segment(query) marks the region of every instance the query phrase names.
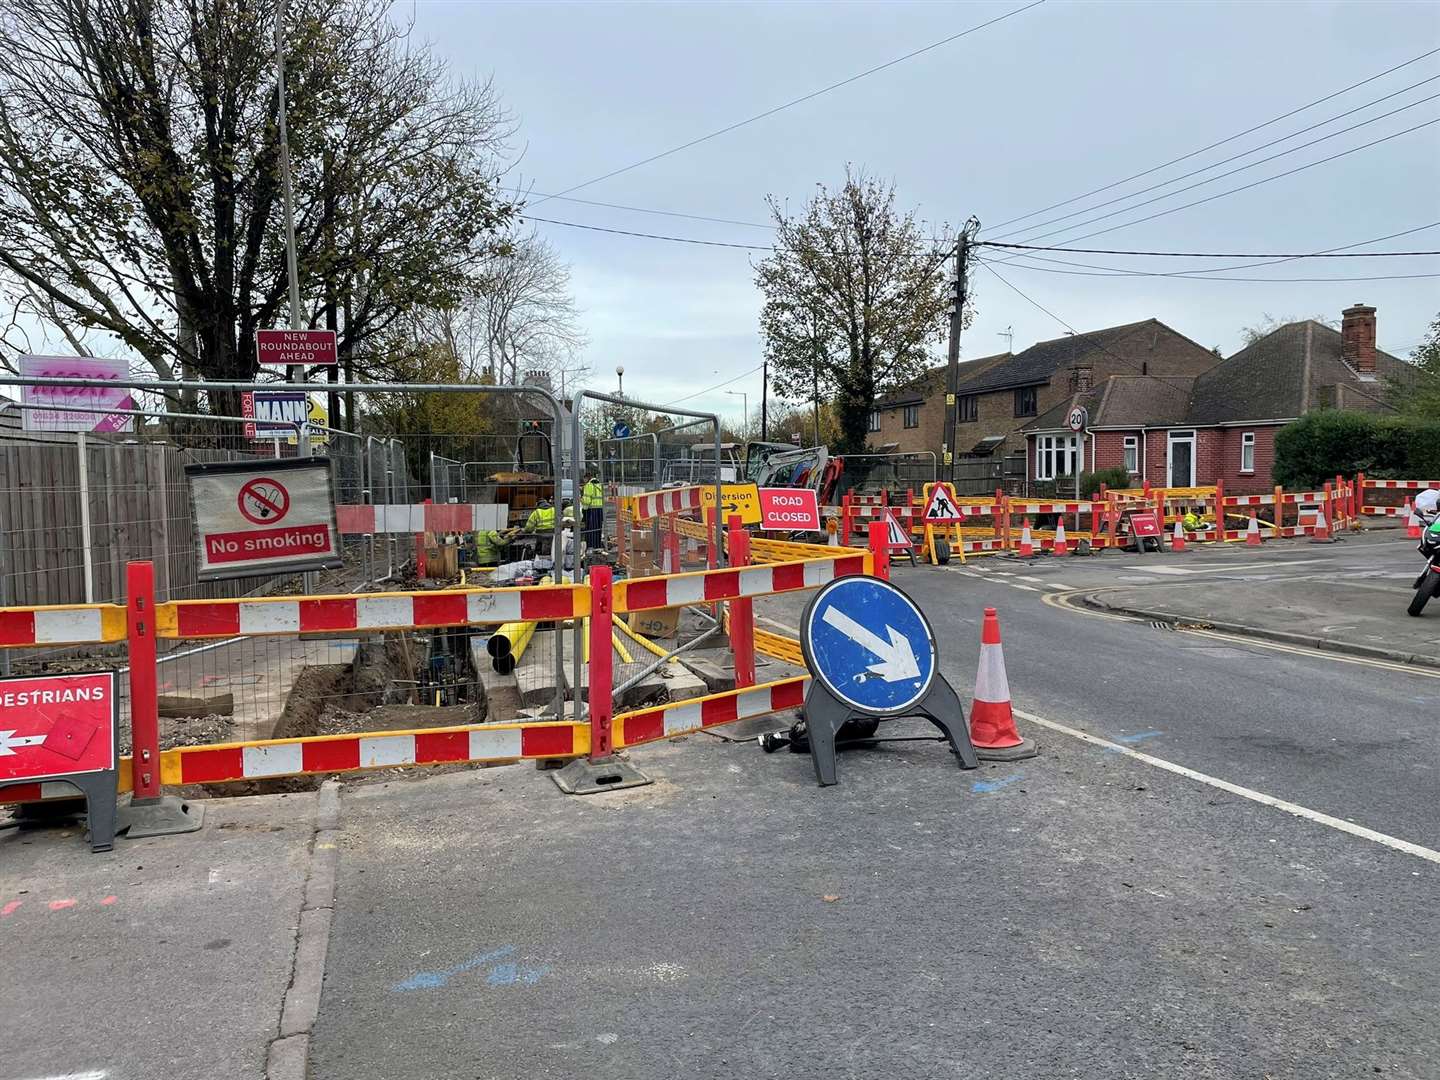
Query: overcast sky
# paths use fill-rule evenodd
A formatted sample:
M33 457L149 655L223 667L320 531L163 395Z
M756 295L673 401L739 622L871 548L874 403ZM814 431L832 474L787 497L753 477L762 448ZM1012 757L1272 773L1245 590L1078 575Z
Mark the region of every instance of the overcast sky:
M578 198L756 223L767 222L766 194L801 205L818 183L837 184L848 161L896 183L898 205L952 225L975 214L985 237L1024 240L1129 205L1120 202L1030 233L1018 230L1221 160L1430 78L1436 80L1251 156L1132 200L1155 197L1440 93L1440 53L1172 168L1004 229L995 226L1186 154L1440 47L1440 4L1425 2L1048 3L755 123L573 193ZM1029 2L562 4L416 0L415 31L467 77L491 76L521 124L521 179L537 193L559 192L948 37ZM614 366L624 364L626 394L665 403L748 372L762 360L751 261L762 253L640 239L546 224L537 226L572 264L597 389L614 389ZM1223 252L1309 252L1440 222L1440 123L1259 187L1086 240L1084 247ZM1012 265L999 270L1013 285L1080 331L1153 317L1228 355L1240 346L1240 328L1271 316L1334 316L1356 300L1377 305L1380 346L1407 355L1440 307L1440 279L1267 283L1057 274ZM1051 245L1251 182L1440 117L1438 99L1178 196L1040 240ZM1003 351L1011 328L1016 351L1066 329L980 268L973 288L977 315L961 344L965 358ZM659 216L531 196L534 216L611 228L735 243L767 244L768 229ZM1440 258L1311 260L1253 270L1248 276L1324 278L1440 273ZM741 390L756 411L762 383L758 371L688 402L739 416ZM1127 260L1111 256L1057 255L1098 265L1169 271L1233 264L1235 260ZM1361 250L1440 250L1440 227Z

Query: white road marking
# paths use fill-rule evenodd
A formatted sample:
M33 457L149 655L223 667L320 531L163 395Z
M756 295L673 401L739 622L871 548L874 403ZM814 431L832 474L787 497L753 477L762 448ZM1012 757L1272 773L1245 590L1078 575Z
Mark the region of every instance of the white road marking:
M1238 564L1214 567L1190 567L1158 566L1139 564L1126 568L1153 574L1184 576L1199 574L1222 573L1242 573L1267 570L1274 567L1306 565L1327 561L1318 559L1295 560L1268 562L1258 560L1248 565Z
M1046 587L1053 590L1060 590L1067 591L1071 590L1075 587L1065 582L1047 582Z
M1031 575L1017 575L1021 580L1041 584L1045 584L1045 579Z
M109 1072L102 1070L94 1070L77 1073L69 1073L33 1078L33 1080L105 1080Z
M1440 852L1279 798L1220 779L1091 734L1082 730L1015 708L1014 715L1021 719L1172 773L1246 799L1428 861L1440 865Z
M1042 590L1032 586L1013 583L1007 583L1011 587L1016 589L1038 593Z

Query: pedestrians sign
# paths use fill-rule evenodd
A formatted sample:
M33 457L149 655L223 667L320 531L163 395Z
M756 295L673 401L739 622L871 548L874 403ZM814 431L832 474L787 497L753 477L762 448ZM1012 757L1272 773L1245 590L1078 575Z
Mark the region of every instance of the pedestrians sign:
M328 458L194 465L186 467L196 528L200 581L332 567L341 565Z
M916 606L897 588L872 577L841 578L820 594L807 612L801 635L809 669L837 698L856 709L876 713L894 713L913 705L927 690L936 668L936 646L928 624Z
M93 851L110 850L115 829L118 706L113 671L0 679L0 793L13 784L63 781L79 789L87 801ZM50 797L43 788L37 797Z
M761 527L767 530L793 530L818 531L822 528L817 493L811 488L760 488L758 492L762 516Z
M739 514L743 524L760 524L762 518L757 485L752 484L722 484L721 491L720 523L726 525L731 515ZM716 493L714 484L706 484L700 487L702 513L706 514L716 506Z
M948 483L940 482L931 486L924 514L924 522L928 525L959 522L964 519L959 510L954 492Z
M836 783L835 738L847 722L917 715L926 717L940 729L965 768L978 767L958 698L938 670L938 652L934 633L918 606L898 587L873 577L849 576L834 580L812 597L801 619L800 639L805 664L814 677L805 702L805 726L817 777L822 786Z

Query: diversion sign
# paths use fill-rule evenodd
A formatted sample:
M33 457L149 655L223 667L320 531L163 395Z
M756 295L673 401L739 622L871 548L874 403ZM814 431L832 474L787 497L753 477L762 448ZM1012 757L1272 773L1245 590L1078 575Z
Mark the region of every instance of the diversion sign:
M200 581L337 567L341 562L332 493L330 460L324 458L190 465L186 470L195 525Z

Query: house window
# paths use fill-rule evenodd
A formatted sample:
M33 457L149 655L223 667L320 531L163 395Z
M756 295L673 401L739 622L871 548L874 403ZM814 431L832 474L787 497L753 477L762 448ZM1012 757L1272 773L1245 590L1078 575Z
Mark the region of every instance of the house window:
M1139 474L1139 438L1135 436L1124 436L1124 467L1131 474Z
M1255 464L1255 432L1244 432L1241 439L1240 472L1245 473L1254 473Z
M1014 415L1018 417L1035 416L1037 413L1038 399L1036 387L1023 387L1014 390Z
M908 429L918 428L920 420L920 408L917 404L904 407L903 420L904 427Z
M1079 437L1072 435L1045 435L1036 437L1036 480L1053 480L1060 476L1074 475L1079 451Z
M978 397L974 395L965 395L958 398L958 422L973 422L978 420Z
M867 430L870 432L879 432L881 429L881 419L880 412L877 408L876 410L871 410L868 416Z

